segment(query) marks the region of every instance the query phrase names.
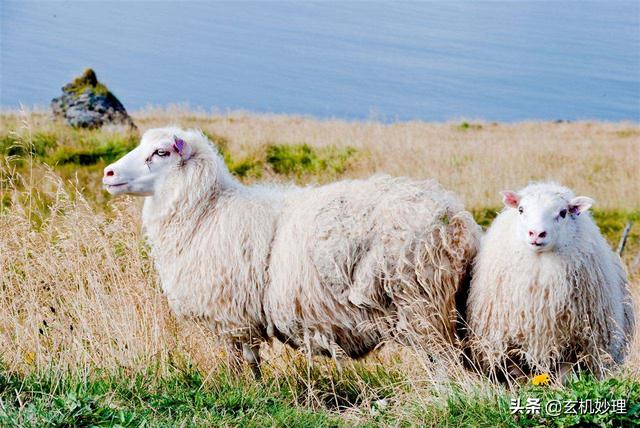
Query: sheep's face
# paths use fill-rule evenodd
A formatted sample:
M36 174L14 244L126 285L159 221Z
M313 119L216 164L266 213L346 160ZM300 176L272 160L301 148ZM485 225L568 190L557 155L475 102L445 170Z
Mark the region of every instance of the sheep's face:
M529 192L525 189L518 193L511 191L502 192L504 204L507 208L515 210L517 214L516 231L518 239L529 249L537 253L553 250L560 245L568 245L574 235L577 226L578 216L589 208L593 203L592 199L585 196L568 198L566 194L561 194L551 189L544 191L537 188Z
M189 147L184 140L163 130L148 130L142 137L139 146L114 163L106 167L104 171L103 184L107 191L113 195L126 194L138 196L152 196L160 180L167 175L168 171L183 162L189 155Z

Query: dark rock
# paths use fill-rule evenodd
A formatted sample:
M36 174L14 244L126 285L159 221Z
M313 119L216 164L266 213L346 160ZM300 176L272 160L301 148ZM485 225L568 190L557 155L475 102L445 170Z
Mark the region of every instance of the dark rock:
M59 97L52 99L51 106L54 117L65 120L70 126L81 128L96 128L108 125L125 126L135 129L135 125L122 104L103 84L99 82L95 73L92 69L87 69L83 74L62 88L63 94Z

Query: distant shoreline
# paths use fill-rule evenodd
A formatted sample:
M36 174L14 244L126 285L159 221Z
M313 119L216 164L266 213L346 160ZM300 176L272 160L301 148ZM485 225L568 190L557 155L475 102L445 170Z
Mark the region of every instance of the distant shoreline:
M516 126L521 124L542 123L562 124L577 123L581 124L592 123L628 124L630 126L640 126L640 111L638 120L631 119L613 120L596 118L566 119L561 118L555 119L538 119L534 118L514 121L500 120L490 120L482 118L462 117L443 120L432 120L420 118L412 119L382 119L374 115L369 118L355 119L336 117L320 117L309 114L291 113L263 112L239 109L226 109L212 108L208 110L180 104L171 104L164 106L151 106L127 112L134 118L165 117L177 117L188 116L203 119L215 117L221 118L226 117L282 118L293 118L321 122L339 122L356 124L361 123L379 123L385 125L406 124L410 123L443 124L469 123L486 125L495 123L503 125ZM32 114L46 115L51 114L51 110L48 106L38 105L23 108L25 113ZM20 108L0 106L0 116L11 116L20 115L22 111Z

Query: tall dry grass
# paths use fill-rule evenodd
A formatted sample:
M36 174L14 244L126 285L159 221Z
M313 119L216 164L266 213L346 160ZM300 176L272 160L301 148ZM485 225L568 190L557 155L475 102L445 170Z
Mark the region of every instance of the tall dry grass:
M44 167L45 173L19 173L6 161L0 167L0 218L0 359L7 370L23 373L41 370L66 371L124 368L128 371L166 370L176 358L187 358L206 370L212 370L224 360L215 339L201 324L173 319L159 288L151 259L139 231L140 201L129 198L111 201L109 216L88 201L83 193ZM599 205L612 209L639 209L637 158L639 127L629 124L552 124L482 125L482 129L462 130L455 124L408 123L404 124L351 123L278 116L252 116L238 113L214 117L162 111L137 115L137 122L143 129L173 122L201 128L227 138L237 153L258 151L267 142L352 146L362 155L348 175L361 176L381 171L418 177L433 176L457 192L471 206L498 206L497 191L504 187L519 187L530 179L554 178L598 199ZM420 347L399 350L391 346L365 360L365 364L396 365L405 374L405 384L398 388L398 401L404 393L426 404L455 384L460 390L489 397L501 390L461 365L458 352L450 350L447 360L431 361ZM262 349L272 376L304 378L308 373L299 368L300 354L279 346ZM18 117L4 116L1 125L25 136L25 145L33 129L56 129L46 116L29 115L22 126ZM640 378L640 334L636 334L630 357L619 373ZM635 297L639 302L640 282L637 273L631 278ZM333 371L332 361L317 359L321 370ZM317 399L310 392L309 403Z
M640 181L640 128L637 123L578 122L574 123L530 122L510 124L478 122L470 123L438 123L410 122L386 124L375 122L348 122L340 120L320 121L304 117L250 114L238 112L218 115L196 114L180 108L142 111L135 116L141 129L175 123L185 126L196 127L227 138L235 151L246 154L258 151L268 143L308 144L314 147L333 145L353 147L362 154L347 176L362 177L378 172L422 178L432 176L459 195L470 208L500 205L499 191L508 188L521 188L530 181L553 179L595 198L599 207L609 209L640 209L640 195L638 187Z
M178 106L160 109L148 109L133 114L141 132L149 128L175 124L185 127L195 127L227 139L230 150L240 157L250 157L262 152L267 144L307 144L313 147L354 147L358 152L344 177L363 177L379 172L419 178L433 177L458 194L469 208L500 206L499 191L507 188L521 188L530 181L553 179L595 199L597 208L623 210L640 210L640 126L636 123L575 122L571 123L531 122L504 124L480 122L447 123L408 122L384 124L377 122L349 122L341 120L318 120L305 117L278 115L261 115L238 112L208 114ZM30 123L38 130L59 132L60 125L54 124L44 112L29 115ZM19 127L19 114L0 114L0 133Z

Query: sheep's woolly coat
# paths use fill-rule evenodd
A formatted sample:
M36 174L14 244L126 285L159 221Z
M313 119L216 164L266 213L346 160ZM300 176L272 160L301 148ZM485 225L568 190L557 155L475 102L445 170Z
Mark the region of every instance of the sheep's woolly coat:
M277 335L295 346L303 346L335 356L342 351L353 358L364 355L384 339L394 338L403 342L418 340L424 346L428 340L451 340L454 334L455 310L455 294L477 249L480 229L455 197L433 182L379 176L366 180L343 181L317 188L309 188L289 193L278 223L269 266L270 282L265 298L265 311Z
M292 345L335 356L345 354L354 357L362 356L389 337L405 341L414 333L422 338L448 341L453 338L455 315L454 296L478 248L480 229L453 195L432 181L418 181L380 176L368 180L344 181L320 187L292 188L246 187L235 180L205 137L184 136L192 150L191 157L170 173L143 206L143 225L150 243L163 288L175 314L205 319L216 333L235 344L255 344L274 336Z
M616 363L623 360L633 328L633 308L624 270L619 257L611 250L587 211L574 219L576 223L575 234L551 252L533 253L516 238L517 209L505 209L495 220L481 241L481 248L475 261L468 303L468 320L474 338L472 348L479 363L487 369L497 369L507 355L517 361L524 360L529 367L541 370L555 370L563 363L581 362L596 371L607 366L609 355ZM554 185L539 184L529 188L529 192L552 190L568 202L574 196L568 189Z

